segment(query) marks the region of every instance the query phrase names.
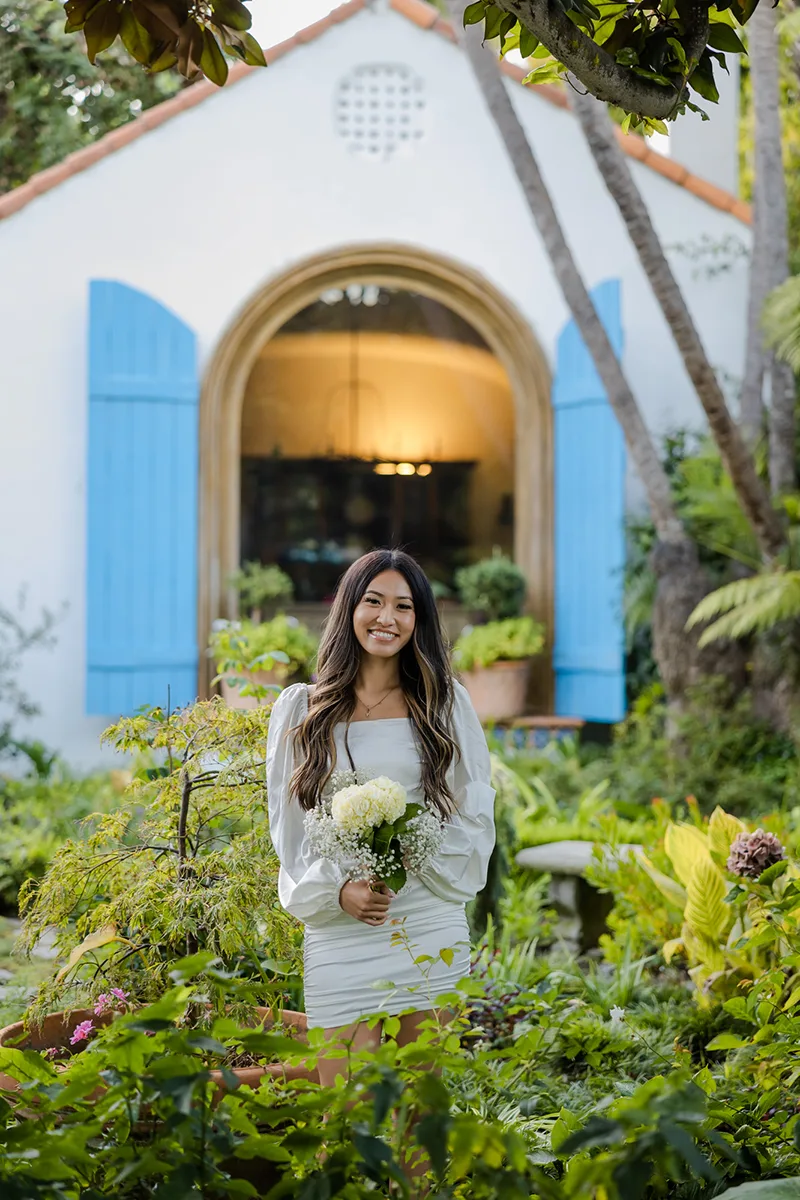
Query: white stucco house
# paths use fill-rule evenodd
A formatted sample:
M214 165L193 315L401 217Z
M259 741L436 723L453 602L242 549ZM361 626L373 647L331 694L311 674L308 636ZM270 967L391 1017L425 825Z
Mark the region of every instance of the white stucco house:
M435 9L420 0L352 0L269 53L269 69L234 68L224 90L200 82L0 199L0 602L10 607L23 586L32 605L62 610L55 649L27 657L23 682L43 710L33 733L78 765L98 761L98 734L109 719L147 703L186 702L207 687L206 641L212 620L231 613L227 578L244 557L280 562L295 575L300 601L323 605L342 563L379 540L400 540L444 573L496 544L513 551L529 577L531 607L547 624L551 638L539 685L544 710L609 722L624 711L620 598L625 503L635 492L619 430L569 316L509 163L463 57ZM522 69L506 64L507 86L543 168L569 238L654 431L701 424L695 397L626 234L559 90L521 88ZM675 133L670 157L629 136L624 146L665 245L749 240L749 210L735 195L736 122L733 101L705 125L690 121ZM747 270L744 260L721 278L699 276L688 256L673 259L712 361L737 376L743 357Z

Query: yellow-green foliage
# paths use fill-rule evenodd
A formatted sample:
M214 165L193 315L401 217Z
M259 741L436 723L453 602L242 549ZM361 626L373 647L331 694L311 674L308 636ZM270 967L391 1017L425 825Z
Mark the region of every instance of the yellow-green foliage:
M269 838L263 768L268 719L267 709L232 710L215 698L168 715L159 709L121 721L107 731L104 739L120 751L148 754L162 765L136 773L118 810L101 817L86 839L69 841L57 852L42 881L30 881L21 891L20 908L24 918L22 948L30 953L45 931L55 929L61 957L53 977L44 984L34 1007L35 1017L54 1007L79 1006L113 987L123 988L139 1001L154 999L169 986L170 963L184 955L207 949L229 966L249 959L291 960L299 942L295 923L282 911L277 898L278 862Z

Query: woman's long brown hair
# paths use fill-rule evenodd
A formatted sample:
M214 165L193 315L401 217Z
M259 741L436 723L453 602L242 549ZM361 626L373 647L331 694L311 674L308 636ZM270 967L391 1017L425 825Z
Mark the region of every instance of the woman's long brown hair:
M336 756L333 730L339 723L349 724L356 707L355 685L363 652L353 627L353 613L376 576L391 569L402 575L410 588L416 620L413 636L399 654L400 681L420 754L422 789L427 801L443 818L453 811L454 800L446 776L458 748L452 735L453 677L432 588L419 564L406 553L395 550L376 550L355 561L341 579L318 653L317 680L305 719L294 732L297 764L291 780L290 793L306 811L316 806L333 770Z

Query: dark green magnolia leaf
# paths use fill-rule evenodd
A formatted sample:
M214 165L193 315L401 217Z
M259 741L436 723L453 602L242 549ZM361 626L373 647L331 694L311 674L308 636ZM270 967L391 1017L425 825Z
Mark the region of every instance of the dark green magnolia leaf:
M248 65L263 67L267 65L263 50L254 37L247 32L226 37L226 45L232 53Z
M131 8L126 5L122 11L120 33L121 39L127 51L135 60L141 64L149 66L156 49L156 45L151 35L136 19Z
M175 4L167 3L167 0L132 0L136 11L137 19L154 33L152 26L155 22L160 26L163 32L163 36L177 38L186 20L186 16L184 12L179 13ZM146 20L143 14L147 15Z
M239 0L212 0L212 19L215 23L240 32L250 30L252 23L252 15L246 6Z
M91 13L85 23L84 28L88 58L91 63L95 63L97 55L109 47L116 39L121 29L121 10L113 0L108 0L108 2L98 5Z
M484 20L487 6L486 0L477 0L467 6L464 13L464 25L467 26L478 23Z
M204 45L200 63L200 67L204 75L212 82L218 86L223 86L227 80L228 72L228 65L217 41L213 33L207 27L203 32Z
M506 19L509 14L498 8L493 4L489 4L486 9L484 36L485 40L492 40L499 36L501 27L506 23ZM512 21L516 20L512 16Z
M624 1130L618 1121L609 1119L592 1117L582 1129L568 1136L558 1147L559 1156L563 1158L587 1149L619 1143L624 1140Z
M740 24L745 25L754 12L759 0L733 0L730 6Z
M177 42L178 71L187 79L194 79L200 73L200 63L204 46L203 30L193 21L188 21L182 30Z
M539 40L526 28L522 26L520 37L519 48L522 58L529 58L539 46Z
M65 32L69 33L78 31L83 28L85 22L93 9L102 4L103 0L68 0L64 7L66 19Z
M708 42L710 46L720 51L730 53L746 53L745 47L733 28L723 22L713 22L710 27Z
M689 83L692 89L708 101L716 103L719 99L719 94L714 80L712 60L706 51L689 79Z

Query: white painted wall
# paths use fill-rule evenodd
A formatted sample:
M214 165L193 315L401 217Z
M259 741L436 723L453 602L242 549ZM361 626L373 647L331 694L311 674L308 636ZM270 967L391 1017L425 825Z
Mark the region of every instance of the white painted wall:
M715 78L719 93L718 104L708 103L695 94L692 98L709 118L705 121L700 114L688 112L669 126L670 156L701 177L738 195L739 162L740 62L736 55L730 53L727 57L728 73L715 64Z
M91 277L116 278L165 302L197 331L204 364L245 299L294 262L343 244L382 241L416 245L462 261L503 290L529 320L550 359L567 313L514 178L462 57L453 45L377 5L91 167L0 224L0 430L4 463L0 472L0 602L8 602L24 583L34 605L68 606L55 651L29 657L24 681L44 709L34 733L81 766L98 761L101 721L84 717L84 630L87 287ZM700 423L699 409L618 217L594 170L571 115L510 84L589 285L616 274L623 280L626 369L652 426L659 430ZM374 163L352 155L333 131L333 93L344 72L363 63L409 63L426 82L428 130L409 157ZM713 282L692 280L690 263L678 259L678 271L714 363L739 372L744 336L745 270ZM667 245L701 236L748 235L742 225L637 164L636 175Z

